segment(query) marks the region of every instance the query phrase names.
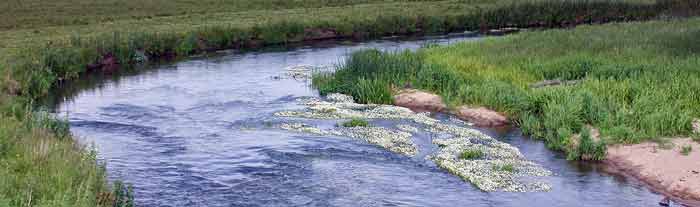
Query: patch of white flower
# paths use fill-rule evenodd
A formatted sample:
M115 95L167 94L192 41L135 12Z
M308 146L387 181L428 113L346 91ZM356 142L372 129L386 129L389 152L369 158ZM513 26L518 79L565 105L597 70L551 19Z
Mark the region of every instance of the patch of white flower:
M417 123L431 125L437 123L438 120L431 118L425 113L416 113L407 108L388 105L366 104L360 104L352 102L351 100L339 98L332 98L336 100L340 99L344 101L340 101L329 102L316 99L305 99L302 104L307 105L309 109L302 111L284 111L275 113L274 116L287 117L294 117L318 119L350 119L355 118L378 119L392 119L396 120L403 119L411 120ZM330 94L333 97L339 97L339 95Z
M405 124L400 124L396 126L398 129L406 132L416 133L419 132L419 129L411 125Z
M438 166L472 183L480 189L486 191L526 192L537 191L548 191L552 188L547 184L539 182L526 182L518 178L537 176L550 176L552 173L537 164L525 159L518 149L508 144L486 136L480 137L469 137L455 136L457 137L446 139L437 139L432 142L441 147L440 150L430 157ZM461 154L466 151L478 151L482 153L481 157L468 159L461 158Z
M326 98L327 100L331 102L342 103L354 103L354 100L352 96L341 94L336 93L332 94L329 94Z
M280 125L280 128L292 131L324 136L324 135L345 136L363 140L371 144L374 144L380 146L393 152L409 156L413 156L417 154L418 151L411 139L411 134L406 132L390 130L383 127L345 127L334 130L323 130L316 127L301 123L285 123Z
M486 191L529 192L536 191L551 191L551 186L546 183L528 180L529 178L553 175L550 171L533 162L527 160L520 152L518 148L488 136L474 129L463 127L463 122L454 120L445 123L430 117L428 113L416 113L407 108L388 105L364 104L358 104L353 101L352 97L340 94L329 94L326 101L314 98L302 100L302 104L308 106L306 110L298 111L286 111L275 113L276 116L318 119L380 119L409 120L420 125L428 131L441 135L449 135L449 138L439 139L434 139L433 143L439 146L439 150L427 158L433 161L440 167L472 183L480 189ZM346 136L359 139L385 148L393 152L411 156L416 155L418 151L411 138L411 134L420 131L417 127L407 124L396 125L399 130L393 130L380 127L341 127L331 130L323 130L299 123L281 125L282 129L320 135L329 135ZM464 160L460 155L466 151L481 151L481 156Z
M369 143L383 147L393 152L409 156L415 156L418 152L417 148L411 138L412 134L401 131L395 131L381 127L351 127L349 128L341 128L337 130L346 136L358 139L361 139Z
M333 67L329 65L316 66L310 65L293 65L295 66L290 66L285 68L285 73L283 77L286 77L298 80L305 80L311 78L313 72L316 71L326 71ZM280 78L282 77L277 77Z
M279 127L286 130L299 132L306 133L323 136L324 135L331 135L331 133L327 131L302 123L284 123L279 126Z

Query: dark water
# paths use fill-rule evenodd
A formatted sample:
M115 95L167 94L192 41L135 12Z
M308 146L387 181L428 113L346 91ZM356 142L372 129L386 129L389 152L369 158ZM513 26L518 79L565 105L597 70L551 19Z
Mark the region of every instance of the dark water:
M221 55L217 57L200 58L147 70L138 74L76 83L59 91L68 97L56 106L57 113L70 118L73 133L77 135L82 143L93 144L107 163L110 178L123 180L134 185L138 206L655 206L662 197L647 190L641 184L601 173L596 165L567 162L562 155L547 150L541 142L523 138L518 130L484 131L518 147L526 157L553 171L555 175L545 179L554 186L552 192L522 193L483 192L438 168L424 157L425 153L413 158L404 157L350 138L312 136L280 130L270 126L281 121L271 113L287 109L302 108L295 103L296 98L317 95L307 81L271 78L283 74L285 67L297 65L322 65L336 63L351 51L369 47L391 50L402 48L417 48L426 41L383 41L355 44L300 48L284 51ZM424 152L431 148L430 136L423 134L414 138ZM442 43L476 40L472 39L438 39Z

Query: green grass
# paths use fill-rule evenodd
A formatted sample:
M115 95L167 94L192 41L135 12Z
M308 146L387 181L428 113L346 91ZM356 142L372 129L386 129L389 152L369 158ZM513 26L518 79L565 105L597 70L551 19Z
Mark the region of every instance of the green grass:
M58 11L55 17L45 19L38 13L18 13L23 10L8 6L10 13L16 13L17 21L11 21L9 29L0 33L0 62L4 62L10 77L17 82L16 93L31 96L43 96L55 82L78 77L85 72L88 65L107 57L115 57L121 65L127 66L147 59L152 61L164 58L181 57L218 49L259 47L266 45L291 43L315 38L320 30L332 31L338 38L369 38L387 35L440 33L514 26L560 27L573 23L588 23L618 21L643 20L670 13L670 7L647 0L583 1L566 0L562 1L532 0L523 1L505 0L490 1L476 0L414 1L370 1L335 3L313 0L280 4L281 10L268 9L248 10L259 6L221 6L222 12L205 13L206 9L194 8L189 11L180 11L176 8L163 7L164 13L173 13L177 15L141 19L139 14L148 10L134 8L132 12L111 16L109 21L89 21L85 24L65 24L50 21L66 15ZM74 12L113 6L115 2L107 1L93 5L88 1L86 8L66 7ZM88 19L103 18L101 13L95 13L91 10L85 13ZM180 0L172 4L187 4ZM20 19L25 15L33 18ZM151 12L160 13L160 8ZM368 85L377 84L369 81ZM72 0L78 2L86 0Z
M416 88L434 92L442 96L450 107L464 104L485 106L507 114L528 134L534 137L544 139L551 149L566 151L569 159L604 159L605 144L636 143L660 137L691 136L691 120L700 116L700 51L700 18L664 20L641 23L620 23L596 26L583 26L570 30L552 30L532 32L501 38L488 38L482 41L462 43L450 46L425 48L415 52L382 52L371 50L358 52L352 55L332 74L318 74L312 82L321 93L340 92L355 96L362 93L355 90L359 79L374 81L379 88L398 88L408 84ZM547 79L579 80L578 84L538 88L530 88L531 84ZM584 132L587 124L600 130L601 138L598 142L585 134L578 144L574 144L573 135ZM358 98L358 102L377 102L378 97Z
M516 171L515 166L514 168L513 164L507 163L509 164L495 165L493 166L493 170L499 171L503 171L507 172L512 173Z
M685 156L687 156L691 153L693 149L691 145L684 145L686 146L682 146L681 150L681 154Z
M78 145L72 139L66 122L55 119L44 112L29 112L22 104L8 101L7 97L0 95L0 165L0 206L126 206L124 205L113 205L113 199L131 200L112 193L105 179L105 168L96 161L96 152ZM118 189L122 188L117 186L111 189Z
M369 122L367 120L354 118L349 121L347 121L341 124L344 127L367 127L369 126Z
M605 141L596 141L591 137L590 130L584 128L581 132L579 137L577 145L573 146L567 155L569 160L570 159L574 160L579 158L587 160L601 160L605 159L607 148ZM559 137L572 137L572 135L560 132Z
M477 150L466 150L461 153L459 157L461 159L467 160L480 159L484 157L484 153L480 150L476 149Z
M229 13L250 11L295 9L296 8L311 8L332 7L363 4L370 4L400 2L409 2L398 0L349 0L339 1L317 0L203 0L196 1L188 0L151 0L147 1L123 0L102 0L98 1L88 0L60 0L54 1L32 0L8 0L0 3L0 8L3 12L0 16L0 29L6 30L24 28L34 28L48 26L84 25L117 21L122 20L144 20L162 17L183 16L196 16L213 13Z

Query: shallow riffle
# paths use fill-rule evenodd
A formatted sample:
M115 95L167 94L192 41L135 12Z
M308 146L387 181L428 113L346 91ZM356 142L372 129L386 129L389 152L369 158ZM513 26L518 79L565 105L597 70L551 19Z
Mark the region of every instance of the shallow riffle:
M525 158L516 147L500 141L474 129L458 125L468 125L468 123L457 121L443 122L431 117L429 113L417 113L406 108L388 105L366 104L356 104L350 96L339 94L329 94L325 100L314 98L307 98L299 99L300 104L307 106L302 110L276 112L275 116L281 117L328 120L345 119L402 120L412 122L416 125L401 123L393 125L396 129L372 126L366 127L348 127L336 126L330 129L321 129L312 125L296 121L280 124L280 128L287 130L320 135L344 136L362 140L382 147L390 151L408 156L416 156L419 150L413 142L412 134L426 132L438 135L445 138L436 138L431 142L439 148L425 158L431 160L439 167L473 184L483 191L527 192L550 191L551 187L548 183L537 181L535 177L552 175L552 172ZM467 150L478 150L484 155L474 159L460 159L460 154ZM509 166L510 170L502 170L503 166Z

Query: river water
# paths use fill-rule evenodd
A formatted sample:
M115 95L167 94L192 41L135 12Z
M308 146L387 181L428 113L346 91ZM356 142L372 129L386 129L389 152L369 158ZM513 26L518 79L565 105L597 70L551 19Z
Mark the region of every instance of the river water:
M56 113L69 119L72 131L81 143L94 146L106 163L110 179L122 180L133 185L138 206L477 206L656 206L662 196L651 192L638 182L603 173L600 166L588 163L568 162L562 154L547 150L542 142L523 137L518 129L480 130L520 149L526 158L552 171L555 175L542 178L552 186L551 192L518 193L500 192L484 192L441 169L424 157L434 149L429 135L419 135L412 137L422 153L414 157L406 157L356 139L330 136L319 136L282 130L273 126L283 120L272 115L278 111L304 108L296 102L297 98L318 96L308 80L284 78L285 68L298 65L330 65L340 62L350 52L365 48L388 50L416 49L427 42L445 44L461 41L479 41L475 38L442 38L426 40L387 40L362 43L340 43L317 45L280 50L239 53L232 52L211 57L197 57L176 63L161 65L133 74L94 78L70 84L58 89L52 106ZM378 125L392 120L372 120Z

